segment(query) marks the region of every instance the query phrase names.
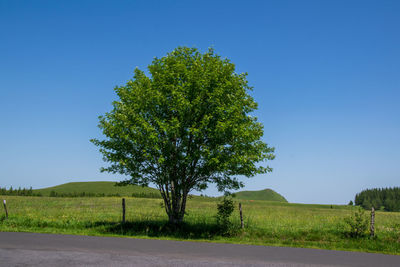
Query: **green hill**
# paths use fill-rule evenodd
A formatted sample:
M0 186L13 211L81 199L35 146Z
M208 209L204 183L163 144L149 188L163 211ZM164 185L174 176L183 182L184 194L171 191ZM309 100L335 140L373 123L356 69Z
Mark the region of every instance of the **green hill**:
M250 200L264 200L271 201L284 202L288 202L283 196L274 191L270 189L263 189L265 190L253 191L242 191L235 193L235 195L237 199Z
M159 191L156 189L148 187L143 187L134 185L120 186L115 186L116 182L110 182L108 181L102 182L72 182L52 187L45 188L41 189L35 189L33 193L39 193L44 196L127 196L146 197L157 198L161 197Z

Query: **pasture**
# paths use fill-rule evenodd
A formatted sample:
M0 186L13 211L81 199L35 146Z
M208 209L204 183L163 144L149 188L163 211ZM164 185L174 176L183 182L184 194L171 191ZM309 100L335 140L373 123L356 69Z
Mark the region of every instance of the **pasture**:
M172 229L167 224L167 216L160 199L126 197L126 222L121 224L121 198L117 197L81 197L69 198L46 197L0 196L7 201L9 216L6 220L3 209L0 214L0 231L18 231L69 234L169 239L263 245L286 246L361 251L394 254L400 254L400 212L383 212L377 211L375 219L376 237L351 238L346 235L346 226L344 219L352 214L356 207L341 205L324 205L296 204L268 201L234 200L242 202L245 226L244 230L239 229L232 235L226 236L219 233L215 218L218 199L203 197L193 197L188 200L187 212L184 225L178 229ZM230 220L235 227L239 228L240 224L237 206Z

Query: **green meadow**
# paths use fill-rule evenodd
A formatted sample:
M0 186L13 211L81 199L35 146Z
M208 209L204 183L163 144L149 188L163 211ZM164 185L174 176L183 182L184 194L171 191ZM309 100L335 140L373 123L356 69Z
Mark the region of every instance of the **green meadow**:
M72 198L12 196L0 196L7 201L9 216L7 220L2 209L0 217L0 231L18 231L50 233L129 237L236 243L245 244L301 247L374 252L393 254L400 254L400 213L376 211L376 237L349 238L346 234L347 226L343 219L348 217L354 212L355 208L350 206L296 204L260 200L235 200L236 208L231 218L232 224L235 229L234 234L224 235L219 232L215 217L217 212L216 207L219 199L203 197L192 197L188 201L187 213L184 220L184 224L178 229L172 229L167 223L167 217L160 199L126 197L126 223L121 222L122 216L121 197L76 197ZM245 228L241 231L237 203L242 202ZM365 216L370 215L367 211Z

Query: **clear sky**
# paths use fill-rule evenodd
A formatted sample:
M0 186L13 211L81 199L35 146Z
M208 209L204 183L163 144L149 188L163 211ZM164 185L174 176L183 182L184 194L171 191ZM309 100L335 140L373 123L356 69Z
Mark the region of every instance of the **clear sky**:
M39 188L74 181L118 180L122 177L99 173L99 169L103 164L101 155L89 139L95 137L101 137L97 117L111 109L111 101L115 99L114 86L123 84L131 78L135 67L145 69L155 56L160 57L178 46L196 47L202 51L213 45L217 53L236 64L238 72L249 72L248 80L254 88L252 94L260 105L256 114L265 126L264 140L276 149L276 159L269 165L275 169L272 173L245 180L246 190L272 188L286 197L290 202L346 204L358 191L373 187L400 186L400 1L335 0L329 1L107 1L0 1L0 186L27 187ZM204 193L211 195L218 194L212 187Z

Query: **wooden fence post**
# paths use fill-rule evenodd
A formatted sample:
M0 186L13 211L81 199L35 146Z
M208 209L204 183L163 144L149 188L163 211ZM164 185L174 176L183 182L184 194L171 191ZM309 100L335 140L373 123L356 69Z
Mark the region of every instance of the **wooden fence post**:
M125 198L122 198L122 222L125 223L125 209L126 211L125 204Z
M374 227L375 221L375 211L374 207L372 207L371 212L371 217L370 232L370 237L374 237L375 233L375 225Z
M240 202L239 205L240 217L241 225L241 229L244 229L244 225L242 211L242 207Z
M5 208L6 220L8 217L8 213L6 205L6 200L3 200L4 210Z

